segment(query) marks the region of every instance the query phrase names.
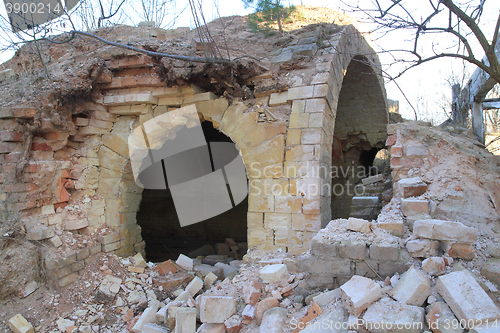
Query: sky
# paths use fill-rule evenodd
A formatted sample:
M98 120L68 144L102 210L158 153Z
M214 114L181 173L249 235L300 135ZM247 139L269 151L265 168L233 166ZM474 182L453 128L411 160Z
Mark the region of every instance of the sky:
M460 74L463 70L463 61L446 58L434 61L421 65L407 72L403 76L396 80L397 83L386 81L387 98L399 101L401 114L408 119L414 119L416 110L420 120L429 120L438 125L447 118L442 106L451 99L451 89L446 80L452 72ZM241 0L202 0L206 19L210 21L220 16L245 15L252 12L252 8L246 8ZM406 37L404 30L403 32L378 38L374 34L374 44L377 51L384 49L388 50L402 47ZM302 5L325 7L340 11L348 10L339 0L285 0L287 4ZM484 13L483 23L487 25L486 32L492 31L500 8L496 0L490 0L486 2L487 7ZM193 28L194 24L191 16L191 12L188 7L177 19L175 26L188 26ZM392 56L388 53L378 53L382 64L392 63ZM418 16L424 1L409 1L416 6L410 9ZM401 69L396 66L384 68L392 76L397 75ZM0 62L4 62L12 56L12 52L0 52ZM368 31L372 27L363 24L359 27ZM483 58L483 54L479 48L476 57ZM469 65L470 75L475 68ZM0 5L0 15L4 8ZM218 12L213 9L218 8Z

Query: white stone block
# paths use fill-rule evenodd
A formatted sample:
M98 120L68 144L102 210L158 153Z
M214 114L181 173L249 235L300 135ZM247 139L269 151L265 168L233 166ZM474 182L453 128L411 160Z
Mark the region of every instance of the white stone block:
M237 270L231 266L227 264L219 262L215 264L214 267L221 268L223 271L224 277L226 277L232 274L237 274Z
M175 333L196 333L196 316L197 312L195 308L181 308L176 312L175 319Z
M431 283L430 278L421 271L412 266L402 275L398 284L390 293L392 297L400 302L408 304L408 305L421 306L430 294L430 289Z
M141 331L146 324L151 323L156 323L156 312L157 312L155 308L146 308L143 313L139 318L135 325L132 327L132 331L136 333L142 332Z
M454 241L459 243L474 244L477 240L478 231L476 228L468 227L459 222L448 221L432 219L428 219L426 220L419 220L414 222L413 231L414 235L423 238L447 241Z
M436 284L437 289L439 293L450 307L457 318L466 322L470 322L476 324L487 321L491 322L500 319L500 311L474 278L471 273L466 270L461 270L444 275L439 277Z
M364 328L370 332L385 333L395 332L408 333L421 333L424 329L424 317L425 311L423 308L400 303L393 300L387 297L371 305L367 310L363 316ZM401 329L395 329L401 327Z
M198 328L197 333L226 333L225 325L223 324L204 323Z
M260 332L273 333L281 333L285 331L286 322L287 316L287 309L279 307L275 307L270 309L265 312L260 327Z
M204 323L222 323L230 317L236 312L236 303L235 299L231 297L217 296L202 296L200 300L200 321Z
M351 314L358 316L370 305L381 297L382 293L380 285L371 280L371 279L355 275L350 280L340 287L341 291L341 297L345 307Z
M9 319L8 323L11 329L14 333L35 333L33 326L20 314L18 314L13 317Z
M201 278L197 277L196 277L191 280L191 282L187 285L186 289L193 298L203 287L203 281Z
M281 277L287 273L288 273L287 266L284 264L277 264L273 265L268 265L263 268L259 271L260 276L264 283L269 283L278 282L281 278Z
M210 287L216 282L218 278L214 273L210 272L205 276L204 281L204 286L208 288L209 287Z
M366 220L357 218L350 217L347 221L346 226L347 230L348 230L365 233L371 233L372 231L372 223Z
M193 259L190 258L182 254L181 253L176 261L176 264L183 268L187 270L192 270L193 268Z

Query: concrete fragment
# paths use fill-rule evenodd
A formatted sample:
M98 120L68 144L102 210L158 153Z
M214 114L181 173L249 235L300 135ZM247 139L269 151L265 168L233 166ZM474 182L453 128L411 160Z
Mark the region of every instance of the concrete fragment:
M399 303L387 297L371 305L363 316L364 326L365 329L371 332L384 333L396 332L405 333L421 333L424 329L424 316L425 312L423 308Z
M155 308L149 307L150 308L146 308L133 327L132 326L132 331L136 333L140 333L145 324L152 323L156 323L156 314L157 310Z
M196 277L187 285L186 289L193 298L203 287L203 280L200 279L202 278Z
M258 302L261 295L261 293L262 285L258 282L254 280L250 282L245 284L243 288L243 298L246 304L249 304L254 305Z
M224 325L227 333L237 333L241 330L243 326L241 317L237 315L233 315L224 322Z
M223 324L204 323L198 328L197 333L226 333L225 325Z
M399 301L411 305L420 306L423 304L430 294L430 290L431 282L429 277L428 277L421 271L412 266L401 277L395 288L390 292L390 296Z
M491 322L500 319L500 311L474 278L471 273L466 270L460 270L439 277L436 284L437 290L452 310L458 320L465 320L466 328L470 328L470 323L478 324L487 321Z
M196 333L196 320L197 310L194 308L181 308L176 312L175 319L175 333Z
M288 272L287 270L287 266L284 264L277 264L273 265L269 265L263 268L259 271L260 276L264 283L269 283L278 282L282 277L284 275Z
M222 323L230 317L236 312L236 303L233 297L215 296L201 296L200 305L200 321L204 323Z
M141 331L141 333L169 333L170 331L163 327L157 324L151 323L149 323L144 325Z
M187 270L192 270L193 268L193 259L190 258L182 254L181 253L176 261L176 264L181 267Z
M340 287L342 300L348 312L356 316L358 316L371 304L379 299L382 295L381 286L370 279L355 275L347 282Z
M350 217L347 221L346 226L347 230L355 231L365 233L371 233L372 231L372 225L369 221L362 219Z
M444 259L445 258L437 257L432 257L425 259L422 263L422 270L423 270L431 275L440 275L444 273L446 268L446 263Z
M255 317L256 317L259 324L259 326L261 322L265 312L270 309L279 305L279 302L273 297L268 297L257 303L255 307Z
M500 259L489 259L484 265L481 270L481 274L489 280L494 283L500 286Z
M273 333L281 333L285 331L285 328L287 316L287 310L283 308L279 307L275 307L268 310L264 313L260 327L260 332Z
M453 313L446 303L441 301L437 301L426 307L427 314L425 318L428 326L433 332L438 333L460 333L464 331L460 326Z
M424 258L436 256L438 255L439 243L440 242L432 240L426 239L417 239L415 240L411 240L406 243L406 247L411 256L415 258Z
M20 314L16 314L14 317L10 318L8 322L9 326L14 333L35 333L33 326Z
M446 241L453 241L459 243L472 244L477 241L478 230L476 228L468 227L459 222L448 221L432 219L425 220L419 220L414 222L414 235L422 238Z

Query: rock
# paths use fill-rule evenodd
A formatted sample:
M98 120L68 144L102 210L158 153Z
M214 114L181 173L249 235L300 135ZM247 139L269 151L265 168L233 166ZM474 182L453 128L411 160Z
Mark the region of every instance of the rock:
M200 305L200 321L204 323L222 323L230 317L236 312L236 303L233 297L215 296L201 296Z
M201 264L199 265L194 265L193 269L203 275L206 276L210 273L211 273L215 274L217 278L223 280L224 278L223 268L220 268L205 264Z
M426 258L436 256L438 255L439 246L439 242L434 240L424 239L417 239L415 240L411 240L406 243L406 247L411 256L415 258Z
M186 289L193 298L203 287L203 280L200 279L202 278L196 277L187 285Z
M259 271L260 276L264 283L269 283L278 282L281 278L284 275L288 272L287 270L287 266L284 264L277 264L273 265L268 265L263 268Z
M487 320L490 322L500 319L500 311L472 275L466 270L461 270L444 275L439 277L436 284L437 290L452 310L458 320L463 320L467 323L466 328L469 328L469 323L477 324Z
M193 251L188 254L188 257L193 258L197 258L195 257L201 256L214 255L215 253L214 249L213 248L210 244L207 244Z
M252 320L254 318L255 314L255 305L247 304L243 310L242 313L243 318L248 320Z
M157 324L151 323L147 323L149 324L145 324L141 332L142 333L169 333L170 331L163 327Z
M10 318L8 322L9 326L14 333L35 333L33 326L20 314L16 314L14 317Z
M176 275L172 276L159 276L155 278L152 279L155 284L163 287L163 289L172 288L174 288L185 283L186 283L190 282L193 278L193 276L189 274L182 272L184 273L177 273Z
M441 301L437 301L426 307L427 314L425 318L428 326L433 332L438 333L460 333L464 331L462 330L458 324L458 322L450 309L447 304Z
M262 285L258 282L254 280L244 285L243 290L243 298L246 304L249 304L254 305L258 302L261 295L261 293Z
M409 305L421 306L430 295L430 290L431 282L429 277L425 276L425 274L412 266L401 277L399 282L394 289L390 292L390 296L397 300L397 301L405 303Z
M175 333L192 333L196 332L196 320L197 310L194 308L181 308L176 312L175 319Z
M208 288L212 286L218 278L214 273L211 272L207 274L204 279L204 286Z
M95 300L99 302L105 303L113 301L117 292L119 291L122 279L113 276L108 274L101 283L97 292Z
M19 296L22 298L24 298L28 296L38 289L38 283L35 281L31 281L22 288L19 292Z
M141 332L141 331L146 324L151 323L156 323L156 314L157 310L155 308L149 307L151 308L146 308L142 314L132 328L133 332L137 333Z
M225 255L207 255L203 260L203 264L212 265L212 266L219 262L224 262L227 258L229 256Z
M198 328L197 333L226 333L225 325L223 324L204 323Z
M427 184L423 182L420 177L414 177L412 178L408 178L399 180L396 186L401 194L403 198L416 197L421 195L426 192L427 188Z
M389 298L384 298L368 307L368 308L363 316L364 328L371 332L384 333L396 332L413 333L419 333L423 332L424 326L424 309L419 307L400 303L392 300Z
M176 261L176 264L186 270L192 270L193 268L193 259L190 258L182 254L181 253Z
M500 259L489 259L484 265L481 270L481 274L489 280L498 285L500 285Z
M341 295L340 288L339 288L326 292L324 292L318 295L313 297L313 302L316 302L319 306L323 308L325 306L330 305L336 300L341 298Z
M268 297L257 303L255 307L255 315L258 321L259 325L260 325L265 312L270 309L276 307L278 307L279 303L274 297Z
M281 333L285 331L286 322L287 318L287 310L283 308L279 307L275 307L268 310L264 313L260 327L260 332L273 333Z
M230 252L229 246L227 244L223 243L217 243L216 246L216 251L217 255L225 255L229 256Z
M446 254L452 258L458 258L468 260L473 260L475 257L475 250L474 245L468 244L457 243L453 241L439 241L440 245L445 254Z
M475 243L477 240L478 231L476 228L468 227L459 222L448 221L432 219L425 220L421 220L415 221L413 229L414 235L422 238L446 241L452 241L460 243L471 244Z
M242 328L243 327L242 322L242 318L237 315L235 315L231 317L224 322L226 333L238 333Z
M372 223L366 220L357 218L350 217L347 221L346 226L347 230L348 230L365 233L371 233L372 231Z
M425 259L422 263L422 270L423 270L433 276L440 275L444 273L446 268L446 262L444 258L438 257L432 257Z
M75 325L75 323L74 321L62 318L59 318L56 322L57 326L60 331L64 332L70 327Z
M142 268L146 268L147 266L147 264L143 257L141 253L137 253L134 257L133 255L133 259L135 263L135 265L134 266Z
M224 278L229 276L232 275L236 275L238 271L229 265L224 263L219 262L215 264L215 267L220 268L224 271L223 272Z
M363 186L364 185L366 185L378 182L383 180L384 179L384 175L382 174L378 174L373 176L372 176L362 179Z
M336 302L329 310L331 311L323 313L316 318L310 321L303 325L295 320L290 322L292 329L299 330L304 327L306 328L300 331L302 333L345 333L346 322L345 311L342 306L342 302Z
M344 305L348 312L356 316L358 316L371 304L379 299L382 295L381 289L380 285L371 280L371 279L355 275L347 282L340 287L342 300Z
M416 216L420 216L424 218L429 216L429 201L427 200L413 199L403 199L405 198L401 199L401 205L402 211L404 216L409 217Z
M167 275L170 273L174 274L175 273L177 272L177 269L174 264L171 260L167 260L169 261L165 261L155 267L155 268L161 276L162 275Z
M57 248L61 246L62 244L62 242L59 236L57 235L54 236L50 238L49 239L49 240L53 246Z
M145 270L146 269L142 267L130 266L128 267L128 271L134 273L143 274Z

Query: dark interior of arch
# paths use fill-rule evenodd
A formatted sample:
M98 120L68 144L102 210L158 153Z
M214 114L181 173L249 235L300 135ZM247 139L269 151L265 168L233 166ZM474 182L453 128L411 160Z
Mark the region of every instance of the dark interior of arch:
M177 259L179 254L187 254L209 243L215 250L215 243L224 243L226 238L230 238L239 243L246 243L248 202L247 198L230 210L204 221L191 225L181 227L176 213L173 199L168 186L166 190L158 190L144 189L142 199L137 216L137 223L142 227L142 236L146 243L146 254L149 261L158 262L170 259ZM213 127L212 123L206 121L201 124L207 142L232 142L231 139ZM181 133L177 133L179 137L186 137ZM183 131L189 132L189 128L184 128Z
M344 77L339 97L335 122L334 133L337 152L332 154L332 168L337 171L332 178L332 200L331 204L332 218L348 218L351 214L351 207L352 197L362 194L361 190L356 191L356 186L363 178L377 173L372 167L376 152L384 147L384 143L387 133L388 116L385 92L374 70L365 57L356 55L351 61Z

